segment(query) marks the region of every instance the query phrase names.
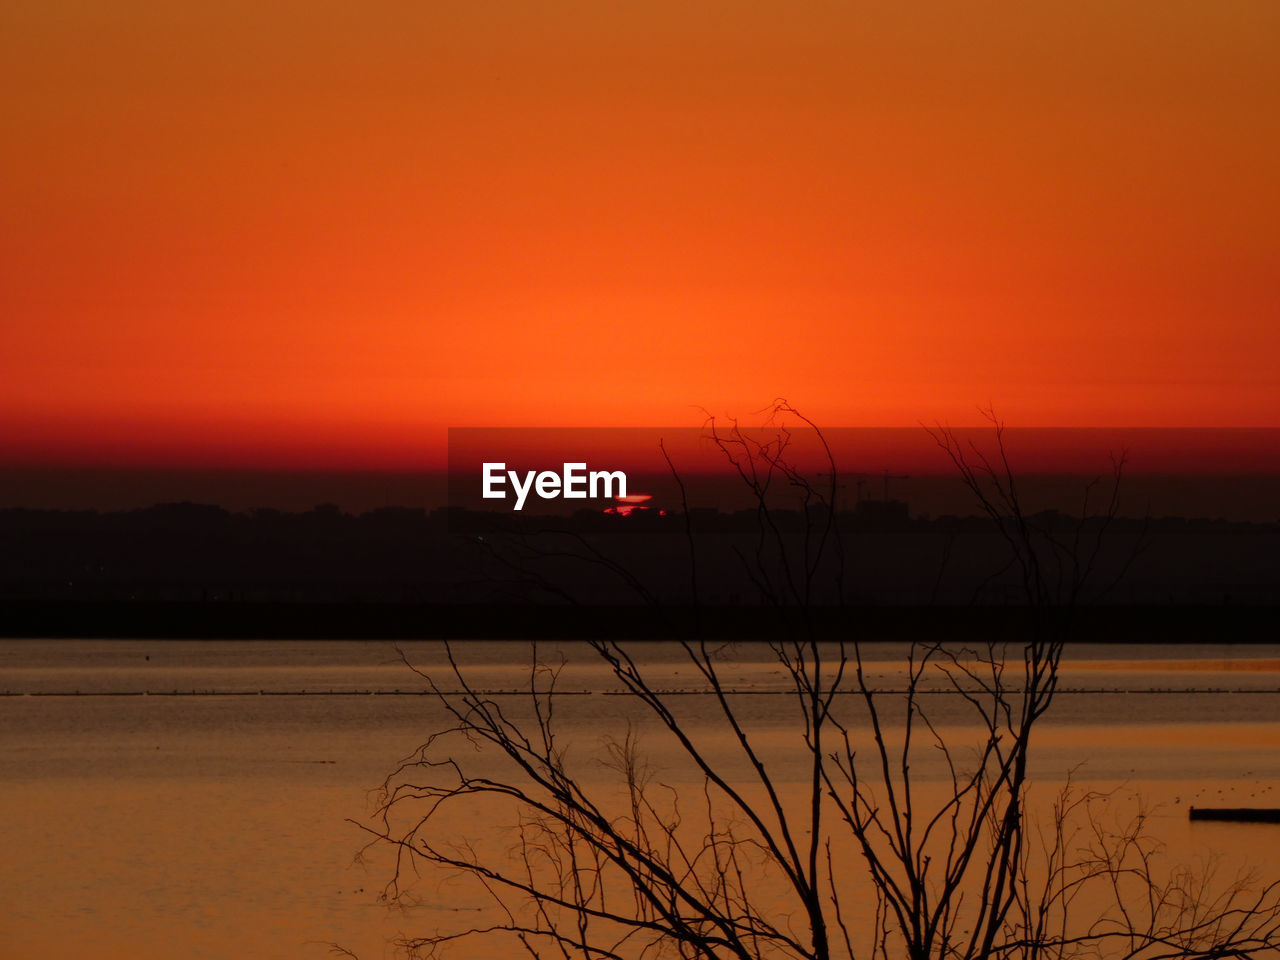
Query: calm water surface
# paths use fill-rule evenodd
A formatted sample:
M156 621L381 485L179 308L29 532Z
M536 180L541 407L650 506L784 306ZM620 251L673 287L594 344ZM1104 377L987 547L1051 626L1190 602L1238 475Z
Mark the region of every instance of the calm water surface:
M338 942L366 959L392 956L391 938L450 922L473 908L442 884L424 886L427 903L409 915L377 902L389 865L378 850L359 858L364 834L347 819L367 822L376 789L389 771L446 720L393 644L373 642L4 641L0 645L0 780L0 958L320 958ZM1253 860L1280 847L1280 826L1188 824L1186 805L1280 805L1280 646L1079 646L1069 650L1059 696L1038 741L1034 775L1049 788L1074 767L1080 782L1141 794L1157 806L1160 836L1177 856L1193 860L1214 851ZM544 659L565 663L559 679L566 734L585 757L630 724L646 737L646 723L582 646L539 647ZM786 780L796 729L781 673L761 646L734 647L726 674L738 707ZM695 677L676 647L654 644L638 654L703 744L733 765L710 699L696 695ZM501 694L518 717L524 702L508 693L528 683L528 643L469 642L458 649L474 685ZM441 644L421 643L401 647L410 661L450 687ZM895 687L901 647L868 649L877 684ZM652 760L670 782L683 776L678 759L652 731ZM940 694L931 707L961 737L966 719ZM456 828L483 833L498 826L477 821Z

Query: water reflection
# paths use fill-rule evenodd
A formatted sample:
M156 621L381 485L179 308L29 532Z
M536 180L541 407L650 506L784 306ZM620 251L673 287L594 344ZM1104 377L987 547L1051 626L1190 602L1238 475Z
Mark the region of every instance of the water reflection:
M384 956L389 936L470 904L450 902L447 885L429 894L421 916L389 914L375 902L386 862L352 863L362 835L344 819L368 813L369 795L394 764L446 720L390 644L283 642L3 641L0 649L0 727L0 847L7 851L0 896L7 906L0 957L323 957L329 940L341 942L367 958ZM1279 805L1274 786L1280 779L1280 649L1273 647L1126 647L1072 647L1063 668L1063 692L1039 735L1035 775L1049 788L1074 766L1083 782L1141 790L1157 806L1161 839L1190 858L1211 849L1248 856L1275 844L1274 826L1187 823L1187 805ZM547 657L565 656L563 717L587 755L628 719L644 734L644 721L581 646L542 647ZM774 754L785 759L796 728L777 665L758 644L735 647L729 676L743 715ZM656 644L643 650L644 661L670 690L695 735L711 743L724 734L677 649ZM471 643L463 653L476 684L497 691L515 691L525 683L526 644ZM901 648L869 648L873 673L891 689ZM957 736L964 736L964 705L940 692L932 708ZM440 644L405 645L408 659L437 676L442 664ZM680 765L655 739L653 762L673 776Z

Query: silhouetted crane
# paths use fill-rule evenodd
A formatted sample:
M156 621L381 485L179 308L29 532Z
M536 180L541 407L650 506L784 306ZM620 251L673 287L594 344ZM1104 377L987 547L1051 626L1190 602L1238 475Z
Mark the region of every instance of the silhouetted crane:
M860 503L863 499L863 489L869 479L865 476L855 475L854 479L855 493L855 502ZM909 479L909 475L891 475L887 469L882 474L884 486L884 499L887 503L889 499L889 490L888 486L889 480ZM842 482L837 482L837 491L846 490L850 484ZM822 472L816 475L822 478L831 478L831 473Z
M832 506L838 511L839 507L838 502L840 499L840 491L847 490L850 484L846 482L839 482L838 476L835 491L835 495L837 502ZM856 477L856 501L861 501L862 497L862 487L866 480L861 477ZM828 472L819 472L816 476L829 480L833 475Z

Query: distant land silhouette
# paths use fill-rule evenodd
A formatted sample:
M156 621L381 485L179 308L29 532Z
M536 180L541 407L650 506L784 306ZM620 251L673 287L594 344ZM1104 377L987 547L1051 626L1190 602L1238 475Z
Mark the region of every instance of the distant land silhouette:
M685 515L648 513L623 518L590 511L556 517L388 506L353 515L329 503L299 513L267 509L236 513L212 504L176 502L123 512L0 509L0 635L334 636L516 635L615 629L621 621L609 611L642 609L649 602L681 611L691 604ZM1206 519L1120 517L1112 522L1101 541L1095 583L1115 583L1095 598L1108 632L1176 635L1223 628L1240 640L1259 630L1274 639L1274 615L1280 602L1280 524ZM1009 568L1007 547L989 519L969 516L912 517L904 501L866 499L835 517L844 544L845 604L891 632L911 623L951 630L966 622L980 630L1019 602L1016 572ZM759 534L755 512L695 508L688 515L699 560L698 599L731 629L750 631L756 617L731 612L758 608L762 602L742 573L739 552L751 550ZM1059 511L1043 511L1031 518L1046 529L1073 533L1078 521ZM800 514L782 511L775 515L781 535L799 543L803 532ZM827 621L840 625L848 615L827 598ZM1101 532L1097 517L1079 527L1086 540ZM591 557L608 557L631 581Z
M563 459L627 470L637 488L668 508L680 502L672 477L656 446L660 438L689 483L690 505L730 511L749 505L743 487L714 449L708 450L703 429L685 427L666 429L451 429L450 476L444 462L409 469L319 468L282 469L109 464L39 464L0 459L0 507L118 511L144 508L156 503L186 501L216 503L238 513L264 507L299 513L326 501L355 514L395 505L430 510L447 504L480 506L459 495L458 487L479 497L478 457L509 460L522 468L556 466ZM1280 429L1104 428L1011 428L1006 432L1011 460L1029 508L1076 511L1082 486L1092 476L1109 474L1112 454L1127 451L1123 509L1126 514L1273 522L1280 520ZM913 516L965 515L975 508L951 464L923 428L837 428L823 431L841 468L838 503L846 509L859 499L886 498L883 476L892 477L887 496L908 502ZM990 447L989 429L958 430L963 441Z

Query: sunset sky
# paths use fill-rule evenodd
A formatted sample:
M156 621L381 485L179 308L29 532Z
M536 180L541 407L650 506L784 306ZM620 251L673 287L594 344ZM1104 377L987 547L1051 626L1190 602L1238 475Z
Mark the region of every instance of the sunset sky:
M1018 426L1280 426L1280 3L1259 2L849 3L322 2L2 0L0 17L0 453L8 462L417 468L442 456L446 426L700 424L702 410L746 414L783 395L817 421L838 426L907 426L939 420L971 425L988 402Z

